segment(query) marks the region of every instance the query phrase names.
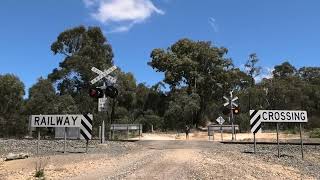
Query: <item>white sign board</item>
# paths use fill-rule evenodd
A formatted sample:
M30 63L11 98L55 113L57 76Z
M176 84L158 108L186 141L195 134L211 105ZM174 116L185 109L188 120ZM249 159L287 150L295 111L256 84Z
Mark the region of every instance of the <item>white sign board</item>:
M221 126L225 121L220 115L216 120Z
M308 122L307 113L306 111L301 111L283 110L259 110L258 112L261 116L261 122L300 122L298 123Z
M256 133L261 131L261 124L262 122L279 123L295 123L293 122L300 123L304 123L308 122L307 113L306 111L302 111L284 110L250 110L250 120L251 132Z
M103 112L107 111L107 98L99 98L98 101L98 110L99 112Z
M32 115L31 118L31 127L80 127L83 116L84 115Z

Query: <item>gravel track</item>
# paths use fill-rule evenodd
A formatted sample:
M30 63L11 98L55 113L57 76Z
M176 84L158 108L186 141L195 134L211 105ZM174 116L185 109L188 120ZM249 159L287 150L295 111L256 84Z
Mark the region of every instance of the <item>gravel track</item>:
M147 141L127 142L107 142L103 145L99 145L97 141L91 141L88 154L74 152L84 151L85 143L80 141L68 141L68 153L64 154L60 152L63 147L63 141L53 141L43 142L42 155L38 156L33 155L27 159L4 162L0 160L0 179L25 179L32 178L34 171L34 163L40 159L46 163L45 170L46 177L49 179L320 179L320 151L313 146L305 146L305 159L301 160L300 150L300 146L288 145L281 145L281 158L277 158L277 147L273 145L257 145L257 154L251 153L253 149L252 145L221 144L216 142L202 141L168 140L170 141ZM1 145L0 152L2 156L11 151L18 152L31 152L35 150L36 141L28 140L0 140Z

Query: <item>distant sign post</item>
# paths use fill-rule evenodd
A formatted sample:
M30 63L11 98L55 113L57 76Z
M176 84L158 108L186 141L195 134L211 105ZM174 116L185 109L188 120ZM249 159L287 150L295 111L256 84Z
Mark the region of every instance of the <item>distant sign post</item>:
M250 121L251 131L254 135L255 138L255 133L260 132L261 132L261 124L262 122L267 123L276 123L277 125L277 137L278 153L278 157L280 157L279 132L279 123L299 123L300 134L301 150L302 160L304 157L303 153L303 149L302 130L301 123L306 123L308 122L307 113L306 111L302 111L296 110L295 111L291 110L250 110ZM256 144L256 141L254 137L254 144ZM254 153L255 151L255 145L254 147Z
M216 120L220 125L221 141L223 141L223 132L222 125L225 121L220 115Z
M116 83L117 79L109 75L113 72L113 71L117 69L116 65L109 68L109 69L102 71L95 67L92 67L91 70L92 71L98 74L99 75L90 81L91 84L95 84L96 83L104 78L108 81L107 82L112 84ZM103 97L98 99L98 110L99 112L103 112L107 111L107 99L105 93L103 93ZM105 122L104 119L102 123L101 134L101 143L104 143L105 139ZM106 91L108 87L107 87L105 82L103 82L103 86L99 87L100 88ZM116 90L114 87L113 90L115 89ZM100 137L100 134L99 135Z
M235 127L233 126L234 122L234 118L233 109L234 107L238 107L238 104L234 102L238 100L238 99L237 95L235 98L233 95L233 90L228 93L230 93L230 97L229 98L224 96L223 97L227 102L222 105L226 106L230 106L230 114L229 118L231 119L232 127ZM233 142L235 138L234 137L235 133L233 129L232 134L232 140Z

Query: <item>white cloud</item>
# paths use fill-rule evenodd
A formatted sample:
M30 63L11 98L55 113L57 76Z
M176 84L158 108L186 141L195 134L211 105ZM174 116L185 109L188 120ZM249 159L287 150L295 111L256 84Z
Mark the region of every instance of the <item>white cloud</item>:
M140 23L151 17L154 14L159 14L163 15L165 12L159 9L149 0L83 0L86 7L92 9L91 17L101 23L111 25L112 29L108 32L122 32L130 30L135 24Z
M209 19L209 23L215 32L218 32L219 31L218 26L216 22L215 18L211 17Z

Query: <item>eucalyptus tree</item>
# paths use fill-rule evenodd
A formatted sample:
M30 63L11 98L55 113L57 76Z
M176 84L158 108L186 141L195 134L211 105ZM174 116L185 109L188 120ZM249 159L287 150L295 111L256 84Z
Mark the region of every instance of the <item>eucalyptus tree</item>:
M166 49L154 49L151 53L151 60L147 63L158 72L164 72L164 79L163 81L169 85L172 92L174 92L178 89L185 89L188 95L193 93L199 95L200 106L199 110L194 113L195 119L195 124L198 124L204 117L210 101L216 101L221 100L224 93L234 87L241 89L244 81L241 79L246 78L246 75L238 69L233 66L231 59L226 57L228 50L223 47L217 47L211 44L211 42L201 41L194 41L187 39L181 39L168 48ZM173 104L172 107L176 107Z

